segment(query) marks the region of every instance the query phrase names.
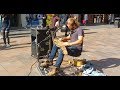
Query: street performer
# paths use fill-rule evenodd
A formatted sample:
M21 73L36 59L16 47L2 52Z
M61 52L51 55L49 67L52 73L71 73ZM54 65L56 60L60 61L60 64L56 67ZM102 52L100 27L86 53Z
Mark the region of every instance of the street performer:
M71 32L69 36L62 38L58 39L63 43L60 43L60 48L58 45L54 44L53 46L50 54L48 60L42 63L41 64L42 67L47 67L53 65L53 60L55 56L58 49L59 49L58 58L55 65L53 67L51 71L49 73L48 71L48 76L52 76L58 74L60 69L61 64L63 60L65 53L63 53L63 49L62 51L61 47L66 47L66 48L68 55L75 56L80 56L82 51L83 45L84 32L81 28L79 23L76 19L72 18L69 18L66 23L67 27L69 28Z

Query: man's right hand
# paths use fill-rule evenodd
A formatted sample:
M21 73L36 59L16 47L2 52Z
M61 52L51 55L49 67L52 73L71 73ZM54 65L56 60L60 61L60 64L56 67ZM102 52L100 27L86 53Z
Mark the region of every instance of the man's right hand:
M59 38L60 41L62 41L62 38Z
M67 42L68 40L65 38L59 38L59 40L63 42Z
M63 38L59 38L60 41L63 42L67 42L67 39Z

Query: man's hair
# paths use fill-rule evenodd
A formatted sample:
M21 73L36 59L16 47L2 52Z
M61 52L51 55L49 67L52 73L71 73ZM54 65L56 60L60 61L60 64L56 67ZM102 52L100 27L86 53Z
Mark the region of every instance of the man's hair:
M74 18L68 18L67 23L70 22L71 25L76 25L78 28L80 25L80 23Z

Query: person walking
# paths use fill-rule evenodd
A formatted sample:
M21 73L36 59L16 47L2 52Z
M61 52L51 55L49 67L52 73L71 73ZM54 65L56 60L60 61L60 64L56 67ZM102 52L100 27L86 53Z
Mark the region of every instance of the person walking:
M111 24L112 19L112 15L110 13L108 16L108 23Z
M2 17L3 21L2 24L2 28L1 32L3 37L4 45L4 47L10 47L10 40L9 36L10 26L10 15L8 14L3 14Z
M0 15L0 39L2 39L1 29L2 27L2 15Z

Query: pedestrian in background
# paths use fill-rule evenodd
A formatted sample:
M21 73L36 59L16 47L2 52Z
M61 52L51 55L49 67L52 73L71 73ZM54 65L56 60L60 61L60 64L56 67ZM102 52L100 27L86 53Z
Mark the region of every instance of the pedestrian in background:
M43 22L42 26L45 27L46 27L47 21L46 22L47 18L47 15L45 14L43 14Z
M39 24L42 28L43 22L43 14L38 14L37 17L39 21Z
M85 27L88 21L88 14L85 14L84 17L83 21L83 25L85 25Z
M10 47L10 40L9 36L10 26L10 15L8 14L3 14L2 17L3 21L2 24L2 28L1 32L3 37L4 45L4 47Z
M108 23L111 24L112 19L112 15L110 13L108 16Z
M61 19L59 18L58 14L54 14L52 20L52 27L55 27L56 22Z
M27 25L26 23L26 29L29 27L30 23L29 14L26 14L25 19L26 17L26 21Z
M53 16L52 23L52 28L56 28L60 26L57 25L59 25L60 21L59 15L58 14L54 14ZM56 31L55 33L56 30L52 32L54 33L53 38L57 37L56 36Z
M2 15L0 15L0 39L2 39L1 29L2 27Z

